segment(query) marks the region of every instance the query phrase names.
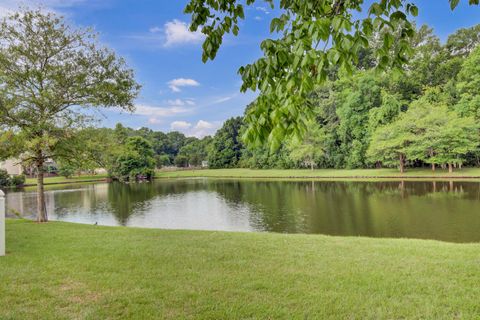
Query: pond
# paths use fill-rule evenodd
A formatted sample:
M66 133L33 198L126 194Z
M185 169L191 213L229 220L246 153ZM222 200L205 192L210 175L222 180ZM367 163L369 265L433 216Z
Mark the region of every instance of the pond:
M401 238L433 239L454 242L480 242L480 183L457 181L384 181L380 182L310 181L296 181L209 179L179 179L165 180L161 179L150 183L133 184L105 183L64 186L47 190L46 195L49 219L100 225L177 229L272 232ZM36 195L34 191L7 192L7 211L10 216L20 215L33 218L36 205Z

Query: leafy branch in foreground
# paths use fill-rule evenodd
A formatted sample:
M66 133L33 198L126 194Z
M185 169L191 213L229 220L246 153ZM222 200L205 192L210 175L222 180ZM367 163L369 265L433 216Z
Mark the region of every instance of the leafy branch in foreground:
M273 9L279 9L279 16L271 20L270 31L275 38L262 40L261 47L264 56L251 64L242 67L238 70L243 80L242 93L248 90L261 91L254 108L250 109L245 119L249 126L244 134L244 140L250 143L259 144L268 141L272 149L278 148L286 135L302 135L312 114L312 107L309 102L308 96L316 85L325 82L331 69L341 69L350 72L355 68L362 50L372 49L376 60L376 69L381 70L389 68L401 68L408 59L411 53L410 41L414 38L414 27L409 18L417 16L418 9L413 0L409 2L402 0L377 0L369 5L366 15L361 12L364 7L364 0L320 0L316 1L294 0L263 0ZM238 35L240 20L245 19L244 2L237 0L190 0L184 11L192 17L190 29L194 31L200 29L206 36L203 46L203 62L214 59L226 34ZM452 10L459 4L459 0L449 0ZM245 5L252 6L260 1L246 0ZM372 46L369 39L375 38L379 46ZM469 4L478 5L480 0L469 0Z

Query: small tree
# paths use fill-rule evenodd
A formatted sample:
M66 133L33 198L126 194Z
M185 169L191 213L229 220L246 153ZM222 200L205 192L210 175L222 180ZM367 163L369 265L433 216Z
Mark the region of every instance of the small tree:
M407 149L413 138L410 128L405 121L396 121L396 122L380 127L374 132L366 155L374 162L380 162L385 165L390 166L397 165L402 174L405 170Z
M447 106L440 101L438 102L432 101L438 97L432 97L427 92L426 96L411 104L409 110L401 115L398 120L388 125L378 128L373 135L368 152L370 159L390 165L398 161L401 173L403 173L406 159L417 160L432 164L432 170L438 164L447 164L451 173L455 164L460 165L464 162L463 157L469 152L475 150L479 143L478 128L473 117L460 117L456 112L449 110Z
M19 138L18 155L23 155L23 160L35 166L37 170L38 209L37 220L43 222L48 220L44 195L44 164L47 159L67 156L63 151L62 145L76 134L76 130L92 120L81 111L88 108L107 107L119 107L129 111L134 110L133 101L141 87L134 81L133 71L126 67L125 62L108 49L99 47L95 34L88 30L79 29L75 30L65 24L62 18L50 13L44 13L39 10L24 10L6 17L0 24L0 88L0 126L12 129Z
M2 169L0 169L0 187L5 187L10 186L10 176L6 170Z
M76 172L76 168L73 166L69 164L61 164L58 170L58 174L68 179L72 177L75 173Z
M324 155L324 147L325 135L321 127L316 123L312 121L308 124L308 128L306 129L305 133L302 138L295 138L291 140L287 143L287 149L289 152L289 158L296 163L300 163L309 167L313 170L320 157Z
M155 157L156 163L157 168L162 168L162 167L171 165L170 158L168 155L164 154L160 155L156 155Z
M194 138L180 149L178 154L176 158L181 155L186 157L189 166L200 166L202 162L206 160L208 156L208 149L212 141L211 137L208 136L201 139Z
M240 140L240 132L243 121L242 117L235 117L227 120L223 125L216 133L213 139L208 156L209 167L214 168L228 168L235 167L241 157L243 146Z
M432 164L432 170L437 165L448 164L449 172L453 172L453 165L462 165L466 154L477 149L479 142L478 126L473 117L461 117L455 112L449 111L447 106L443 105L434 105L428 104L424 107L429 111L423 118L417 119L418 127L422 128L421 133L416 136L415 143L415 149L420 151L417 158L427 163Z
M145 179L149 180L154 177L156 164L152 145L145 139L138 136L134 136L126 139L126 143L124 152L117 159L114 166L111 171L113 177L121 181L134 181L140 179Z
M176 167L184 168L189 166L188 156L180 154L176 156L174 160L174 163Z

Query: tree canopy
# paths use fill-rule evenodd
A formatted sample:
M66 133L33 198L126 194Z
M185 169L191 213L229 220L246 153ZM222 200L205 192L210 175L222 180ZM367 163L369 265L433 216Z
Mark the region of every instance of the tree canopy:
M141 179L151 179L154 175L155 166L154 151L149 141L139 136L135 136L131 137L128 137L125 142L125 146L122 151L122 152L114 162L110 172L113 177L121 181L135 181Z
M83 110L101 107L117 107L129 111L134 109L133 100L137 95L140 87L134 79L133 71L127 67L123 59L117 57L115 53L99 44L94 33L88 29L74 29L65 23L62 18L52 13L45 13L39 10L25 10L8 15L0 24L0 102L0 127L15 132L18 144L13 149L24 162L34 164L38 174L38 221L47 221L43 188L44 162L49 159L60 157L67 158L73 145L69 142L74 138L76 130L91 122L91 118Z
M294 0L263 0L274 9L278 9L279 15L271 20L270 27L272 38L263 40L260 46L263 52L263 57L239 69L243 84L240 91L252 90L261 92L254 107L250 109L245 118L247 125L244 135L244 140L251 143L261 143L268 141L272 149L278 148L285 136L304 132L308 121L313 115L308 96L316 85L322 84L327 80L332 69L340 69L351 73L361 61L359 59L366 51L370 52L372 65L377 69L402 68L412 55L412 41L415 37L414 24L410 21L419 13L415 1L389 0L378 0L367 3L362 0L326 0L316 1ZM260 2L255 0L190 0L184 11L191 16L190 30L195 31L200 30L206 36L203 46L203 62L215 58L225 35L230 33L238 35L240 27L240 21L245 18L244 8ZM459 0L448 0L452 10L459 4ZM469 0L469 4L478 5L480 0ZM452 45L457 46L460 40Z

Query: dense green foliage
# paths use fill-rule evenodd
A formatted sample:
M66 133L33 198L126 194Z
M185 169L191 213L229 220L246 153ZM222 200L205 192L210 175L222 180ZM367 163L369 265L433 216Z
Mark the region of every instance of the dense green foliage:
M74 157L67 158L61 169L65 166L76 171L92 171L96 168L105 168L114 179L127 180L131 176L151 176L151 171L157 168L172 166L185 167L193 167L200 166L207 158L212 139L208 136L204 138L187 137L183 134L175 131L167 133L157 132L147 128L141 128L136 130L117 124L114 129L106 128L88 128L77 131L74 141L82 148L76 148L77 152Z
M155 166L154 152L151 144L145 139L138 136L134 136L126 139L124 148L120 156L116 160L110 172L113 177L121 181L135 181L141 179L150 179L154 176Z
M39 222L48 221L44 196L43 183L46 162L50 159L68 158L74 154L79 145L74 143L76 132L90 122L91 118L81 110L105 107L115 107L130 111L134 109L133 102L140 88L134 79L133 70L129 69L123 59L107 48L103 47L96 39L96 34L89 29L71 28L60 16L40 10L21 10L19 12L9 13L3 17L0 24L0 130L14 135L5 151L0 150L0 154L18 157L24 164L35 167L38 178L38 191L37 196L38 206L37 218Z
M178 157L183 157L184 167L192 166L196 167L201 166L203 161L206 161L208 157L209 147L212 142L212 138L209 136L202 139L191 138L185 139L185 141L180 149L176 158L175 157L176 162Z
M403 68L414 55L412 51L412 42L415 38L414 25L411 21L418 13L416 1L386 0L365 1L361 0L320 0L316 1L294 0L277 1L265 0L278 15L271 20L270 29L273 38L262 40L260 47L264 55L253 63L242 67L238 70L243 82L241 91L252 90L260 93L255 106L249 109L245 117L246 127L243 138L248 142L268 143L271 149L278 149L286 137L303 133L312 114L312 105L308 98L315 86L326 82L332 69L339 70L351 74L359 63L368 61L370 66L378 70L385 70L393 68ZM238 34L241 25L240 20L245 19L244 6L256 6L259 1L251 0L190 0L185 9L186 14L191 14L191 31L199 30L206 36L203 45L203 61L214 59L225 35L229 33ZM362 161L357 154L351 159L347 159L354 165ZM458 5L459 0L449 0L452 10ZM449 41L452 46L462 46L462 41ZM469 5L479 4L479 0L469 0ZM353 146L357 149L362 148L355 141ZM368 60L363 56L368 50Z
M313 122L308 124L308 126L304 134L300 139L293 139L289 141L286 147L289 159L301 167L304 166L309 167L313 170L319 160L324 154L324 133L321 127Z
M468 153L476 151L479 146L478 127L473 117L460 117L457 112L448 109L447 105L434 103L420 99L412 104L407 112L403 113L397 120L377 130L370 144L369 152L371 159L380 160L386 164L391 164L398 160L402 172L407 159L418 160L431 164L434 171L436 165L448 165L451 172L453 165L460 166L466 161L465 157Z
M26 180L24 175L20 175L10 176L6 170L0 169L0 187L12 187L23 186Z
M63 164L65 165L60 165L58 169L58 174L66 178L71 178L76 172L76 168L73 166L69 164Z
M248 144L241 150L242 156L239 166L254 168L299 168L308 163L315 167L328 168L368 168L384 166L390 167L398 166L402 172L406 166L438 165L452 169L464 165L477 165L480 153L480 140L477 123L480 112L480 96L477 88L480 81L480 53L478 32L479 26L468 29L462 29L451 35L444 46L429 27L421 26L411 41L412 57L402 74L392 71L381 73L373 70L371 65L372 53L366 49L357 69L350 75L340 71L332 71L329 79L322 85L315 88L308 97L316 122L308 122L303 134L284 138L277 149L271 150L268 143ZM249 106L246 111L247 115L253 107ZM249 129L243 128L239 132L244 132ZM316 136L310 133L318 130Z
M226 168L235 167L238 163L241 156L242 144L239 135L242 124L242 117L236 117L226 121L223 126L216 134L212 142L211 150L208 159L209 166L212 168Z
M338 70L332 70L327 81L311 90L307 99L315 119L308 120L304 133L285 137L273 151L268 142L245 143L244 136L248 129L243 116L227 120L214 136L201 139L186 136L179 132L162 133L146 128L134 130L118 124L115 129L93 128L82 130L77 136L83 147L77 156L78 168L89 168L103 167L112 172L112 166L125 152L125 144L129 137L140 136L151 144L157 168L172 166L183 167L200 167L206 160L210 168L270 168L287 169L307 167L312 168L357 168L398 167L402 172L408 167L455 168L465 165L474 166L480 163L480 141L478 123L480 116L480 96L477 89L480 85L480 53L478 33L480 26L460 30L450 36L444 45L429 27L421 26L411 40L412 56L403 73L391 71L380 73L374 70L371 62L374 56L370 50L364 50L357 66L352 75ZM245 114L249 114L259 101L255 101L246 108Z
M228 119L214 137L194 138L175 131L166 133L144 128L136 130L118 124L115 128L70 128L59 135L45 136L56 152L55 156L62 174L69 176L76 172L92 172L97 168L105 168L113 178L121 180L150 176L154 168L171 167L200 167L207 163L210 168L333 168L354 168L399 167L402 172L408 167L450 168L480 164L480 142L477 123L480 118L480 69L479 26L460 30L449 36L444 45L428 26L412 27L413 34L405 38L393 31L393 43L389 44L390 51L401 50L394 47L403 41L408 41L410 60L403 62L403 73L388 69L378 73L378 50L383 50L385 35L379 38L374 33L364 35L371 45L362 48L349 71L330 65L325 79L314 83L302 99L287 103L279 110L271 100L271 110L265 110L264 93L246 108L244 116ZM292 116L302 118L305 126L301 131L293 130L288 134L279 134L283 139L272 141L253 138L267 134L276 126L261 112L283 113L285 130L294 125L288 118ZM5 130L0 139L3 158L13 156L23 150L18 147L21 136L10 130ZM131 140L144 141L142 151L132 149ZM312 117L306 117L297 108L308 110ZM293 85L287 92L295 90Z

